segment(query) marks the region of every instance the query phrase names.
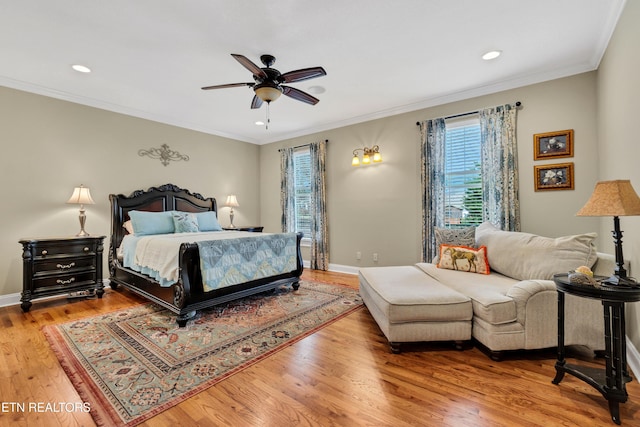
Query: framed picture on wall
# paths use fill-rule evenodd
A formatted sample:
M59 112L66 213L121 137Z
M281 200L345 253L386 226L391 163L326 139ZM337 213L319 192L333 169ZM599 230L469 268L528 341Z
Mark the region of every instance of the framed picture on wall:
M573 134L573 129L567 130L544 133L534 135L534 160L542 160L552 158L573 157L574 153Z
M574 163L561 163L559 164L554 164L534 166L534 181L535 191L558 190L574 190Z

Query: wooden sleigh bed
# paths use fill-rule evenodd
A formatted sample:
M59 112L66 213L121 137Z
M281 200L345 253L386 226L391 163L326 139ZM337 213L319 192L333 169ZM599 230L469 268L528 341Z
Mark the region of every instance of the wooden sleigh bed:
M108 256L109 258L110 286L114 289L121 285L151 301L160 305L176 313L179 326L184 327L189 319L193 318L197 310L202 309L251 295L272 290L283 285L291 285L296 291L299 286L299 279L303 269L300 247L302 233L297 233L296 253L296 270L205 292L201 271L198 245L194 243L184 243L180 245L178 260L179 266L179 280L172 285L163 287L154 279L124 266L118 255L118 250L124 237L128 233L123 226L128 219L131 210L152 212L175 211L195 213L209 211L217 211L216 198L206 198L201 195L178 187L172 184L167 184L162 186L136 191L127 196L121 194L109 196L111 204L111 236Z

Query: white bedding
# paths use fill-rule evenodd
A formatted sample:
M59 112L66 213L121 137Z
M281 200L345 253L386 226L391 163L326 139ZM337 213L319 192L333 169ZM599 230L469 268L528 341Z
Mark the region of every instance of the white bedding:
M178 281L179 269L179 248L182 243L191 243L199 241L205 241L236 238L255 235L255 233L239 231L217 231L213 232L201 232L179 233L137 236L131 234L124 236L120 249L121 250L123 266L150 276L159 282L161 286L170 286Z

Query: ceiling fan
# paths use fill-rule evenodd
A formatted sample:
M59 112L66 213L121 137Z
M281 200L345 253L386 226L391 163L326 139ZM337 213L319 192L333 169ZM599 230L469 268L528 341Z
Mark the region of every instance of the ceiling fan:
M293 83L320 77L326 75L326 71L321 67L314 67L296 70L282 74L277 70L270 67L275 63L276 57L266 54L261 56L260 58L265 67L261 68L243 55L235 54L231 54L236 60L253 74L254 82L225 84L201 87L206 90L245 86L252 87L255 93L251 105L252 109L260 108L263 102L271 103L280 97L281 94L302 102L313 105L317 104L320 100L313 96L298 89L288 86L283 85L283 83Z

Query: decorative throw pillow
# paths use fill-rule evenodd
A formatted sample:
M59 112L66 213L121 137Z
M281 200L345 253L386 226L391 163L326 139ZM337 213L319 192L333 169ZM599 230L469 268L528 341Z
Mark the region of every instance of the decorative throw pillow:
M435 227L434 231L436 248L439 248L443 244L458 246L475 247L475 227L455 228L441 228ZM437 264L439 261L439 253L437 253L431 263Z
M139 236L143 235L166 234L174 233L175 229L171 211L153 212L132 210L128 213L134 230L134 234Z
M205 232L206 231L221 231L222 228L217 219L217 215L215 211L207 211L205 212L200 212L195 214L196 218L197 218L199 231Z
M488 260L486 247L474 248L464 246L448 245L444 244L440 246L438 268L484 274L490 274L490 269Z
M132 221L130 220L128 220L123 223L123 228L130 234L134 234L134 230L133 228Z
M186 212L174 211L173 210L172 214L176 233L195 232L199 232L198 224L198 220L195 214Z
M460 246L475 247L475 227L455 228L440 228L436 227L434 230L436 247L440 248L442 244Z

